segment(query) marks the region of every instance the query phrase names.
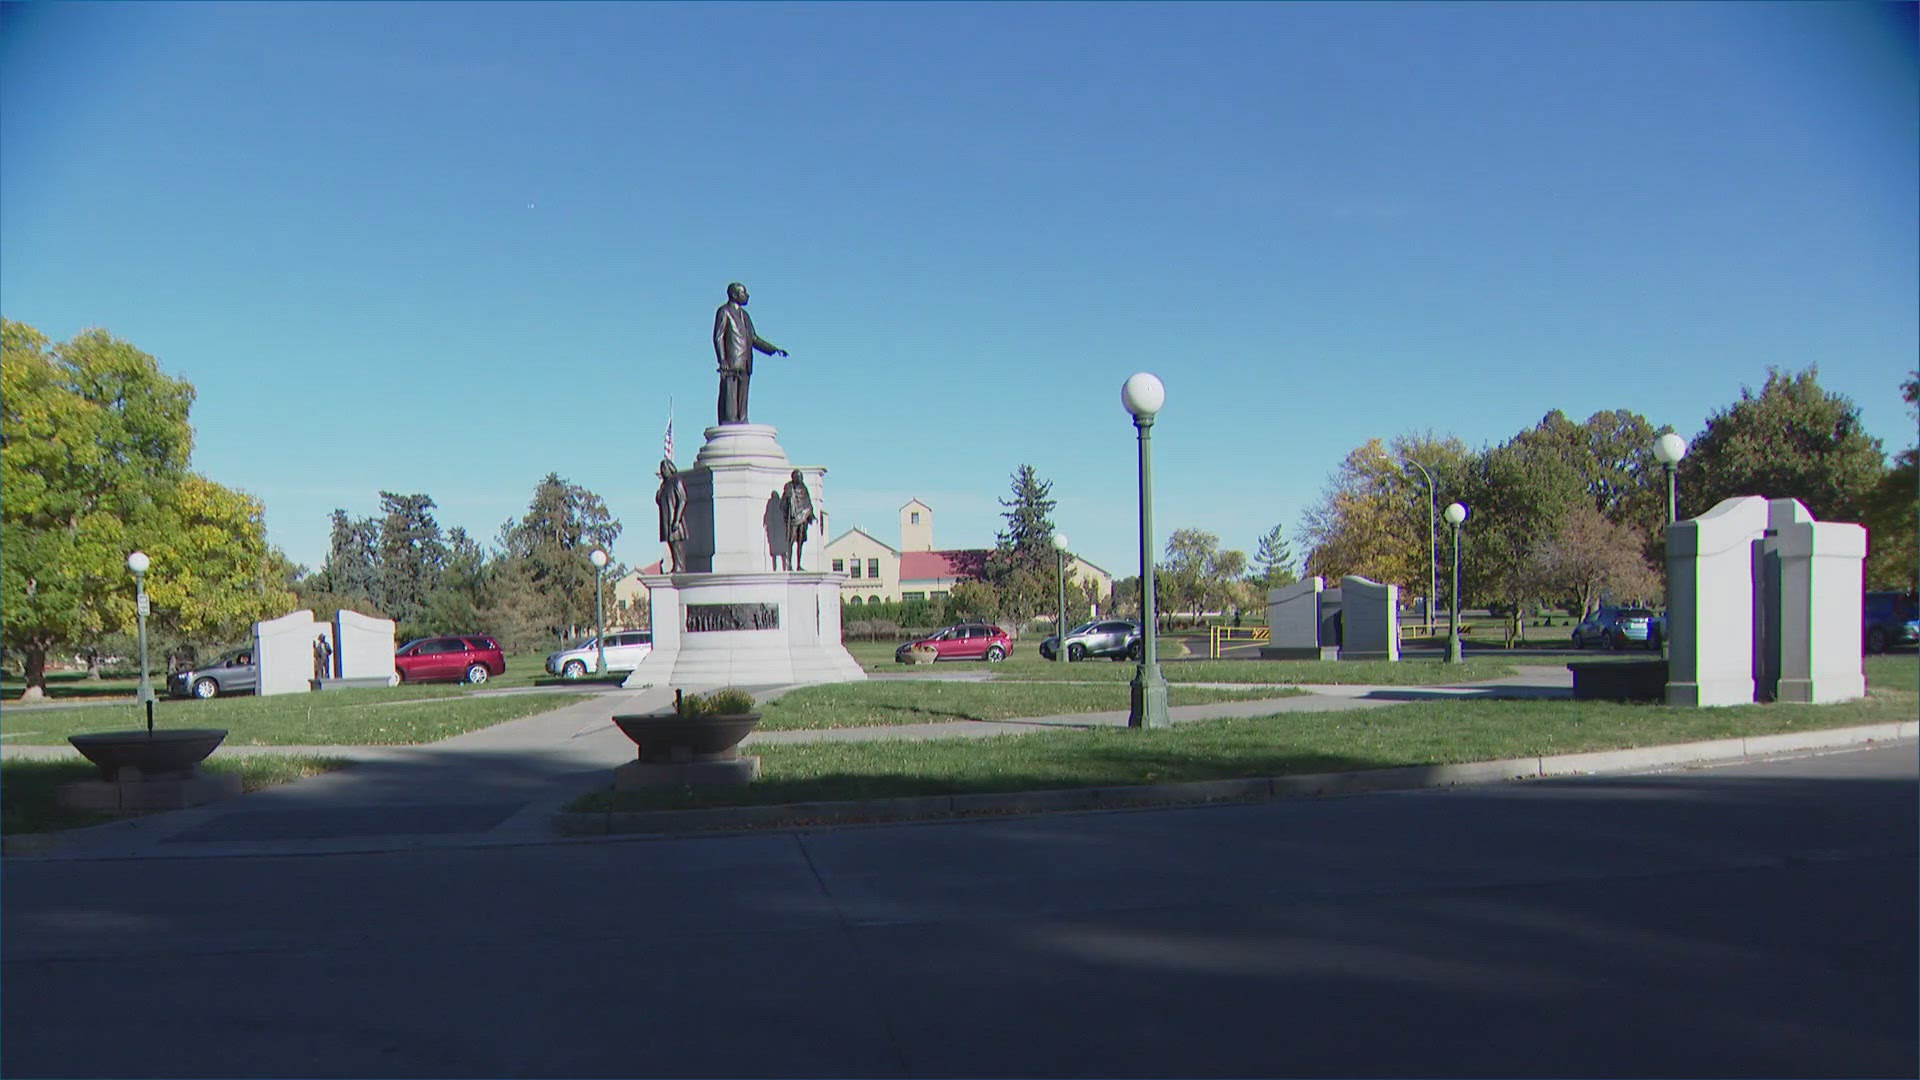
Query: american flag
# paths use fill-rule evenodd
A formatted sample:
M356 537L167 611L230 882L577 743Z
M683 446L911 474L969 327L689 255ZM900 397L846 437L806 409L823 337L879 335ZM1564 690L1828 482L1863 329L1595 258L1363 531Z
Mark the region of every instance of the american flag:
M665 432L663 447L663 457L671 462L674 458L673 417L671 409Z

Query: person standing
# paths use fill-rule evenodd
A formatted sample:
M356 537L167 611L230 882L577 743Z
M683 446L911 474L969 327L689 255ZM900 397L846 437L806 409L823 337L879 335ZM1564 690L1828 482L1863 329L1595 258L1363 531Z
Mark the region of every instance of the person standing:
M727 287L728 300L716 312L713 339L720 377L717 412L720 425L748 423L748 395L755 351L784 358L788 353L759 337L746 310L749 294L744 284L734 282Z

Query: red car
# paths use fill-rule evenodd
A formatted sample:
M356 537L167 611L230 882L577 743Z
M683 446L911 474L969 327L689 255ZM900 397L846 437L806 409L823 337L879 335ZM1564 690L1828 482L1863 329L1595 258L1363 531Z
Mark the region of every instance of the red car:
M408 643L396 651L394 665L401 682L458 681L479 684L505 672L505 661L498 642L491 637L479 635L464 635L422 638Z
M896 661L903 663L910 662L909 651L918 646L932 647L937 651L939 660L981 660L996 662L1006 657L1011 649L1010 639L1004 630L997 626L982 624L963 624L944 629L927 637L903 644L896 652Z

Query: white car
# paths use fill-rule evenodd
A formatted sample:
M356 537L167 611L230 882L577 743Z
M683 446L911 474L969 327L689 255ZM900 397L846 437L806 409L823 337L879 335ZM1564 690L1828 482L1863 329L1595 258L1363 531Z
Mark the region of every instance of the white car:
M619 631L606 633L605 655L608 672L631 671L652 651L651 631ZM577 679L598 671L599 649L597 638L590 638L581 644L549 655L545 663L547 672L569 679Z

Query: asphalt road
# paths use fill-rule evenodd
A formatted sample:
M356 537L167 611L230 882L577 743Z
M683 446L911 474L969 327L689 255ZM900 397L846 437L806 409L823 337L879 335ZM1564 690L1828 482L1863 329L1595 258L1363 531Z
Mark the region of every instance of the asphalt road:
M1913 1076L1920 1072L1916 955L1916 752L1912 741L1873 750L1700 771L1226 806L664 840L611 840L325 856L6 862L0 1069L7 1076Z

